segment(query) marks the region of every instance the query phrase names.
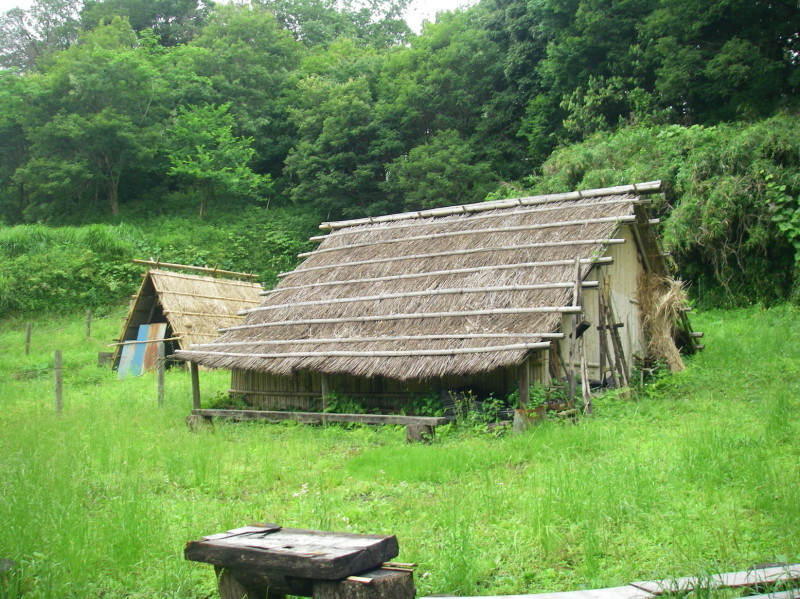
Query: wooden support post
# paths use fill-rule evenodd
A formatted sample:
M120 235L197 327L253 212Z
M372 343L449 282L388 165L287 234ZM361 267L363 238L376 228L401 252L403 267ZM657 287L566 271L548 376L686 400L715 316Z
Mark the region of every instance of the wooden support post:
M165 386L165 365L166 361L165 350L165 345L163 342L158 344L158 379L157 377L158 385L158 406L164 406Z
M329 379L326 373L321 373L320 377L321 389L322 407L322 411L325 412L327 408L327 396L329 395L330 391Z
M87 310L86 315L86 337L88 340L91 336L91 332L92 314L91 310Z
M228 569L215 566L215 571L217 578L217 582L220 599L283 599L286 595L266 591L252 586L243 584L237 577L235 573Z
M577 313L572 313L570 317L570 325L571 331L568 338L569 348L569 354L567 368L569 391L569 408L574 407L576 382L575 369L575 355L577 348L578 341L576 332L579 319ZM575 263L575 274L572 307L580 306L580 260L576 258Z
M192 389L193 409L201 409L200 398L199 371L199 368L196 362L190 362L190 368Z
M527 408L530 402L530 373L529 356L526 355L525 359L518 367L518 400L518 408Z
M57 415L61 415L63 406L62 383L62 354L61 350L55 350L54 357L54 386L55 398L54 402L55 412Z
M31 341L31 335L32 327L31 323L27 323L26 328L25 356L29 355L30 351Z
M415 599L415 590L412 572L406 571L376 569L366 573L358 574L358 580L326 581L315 581L313 587L313 599Z

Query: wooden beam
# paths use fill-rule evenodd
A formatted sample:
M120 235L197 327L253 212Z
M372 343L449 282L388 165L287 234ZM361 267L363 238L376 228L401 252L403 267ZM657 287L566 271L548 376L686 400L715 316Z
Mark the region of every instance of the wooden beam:
M262 353L237 353L231 352L184 350L180 353L188 355L213 355L225 357L261 358L269 359L322 357L361 357L365 358L378 357L448 356L453 355L484 353L492 353L504 351L517 351L549 347L549 342L540 342L538 343L524 343L501 346L490 346L463 348L419 350L378 350L356 351L288 352Z
M404 220L435 217L477 212L556 202L571 201L613 195L636 194L646 194L659 192L661 188L661 181L653 181L645 183L557 194L552 194L486 202L465 205L431 209L429 210L358 219L346 221L328 222L320 224L319 228L323 230L332 230L346 227Z
M246 273L224 270L216 268L201 267L177 264L150 260L142 260L134 259L133 263L141 265L152 266L158 268L164 267L214 274L221 274L229 276L252 279L257 279L258 275L250 273Z
M569 282L554 282L528 285L514 285L468 288L454 288L434 289L378 295L371 295L299 302L261 306L244 310L237 312L241 316L253 313L279 309L307 306L324 306L358 302L375 301L383 301L393 299L404 299L418 297L426 297L444 295L459 295L477 293L500 293L509 292L513 293L531 291L572 288L573 284ZM598 281L589 281L584 283L584 287L598 287Z
M492 211L480 214L471 214L469 218L470 224L482 220L490 220L505 219L509 217L518 215L541 214L547 212L554 212L573 211L576 207L572 204L562 203L556 204L548 204L532 207L523 205L524 210L509 212L500 212ZM441 227L443 222L432 219L423 221L415 220L402 221L398 224L383 224L380 229L381 233L389 231L413 228L418 229L426 227ZM636 199L624 198L593 201L589 204L584 204L580 207L585 208L589 207L594 208L623 204L646 205L652 202L648 199ZM364 234L364 229L345 229L336 230L337 239L346 236ZM310 242L320 242L328 238L330 233L309 238Z
M206 348L213 347L279 345L311 344L318 345L324 344L389 342L449 339L522 339L526 338L541 339L559 339L564 337L564 333L543 333L533 332L529 333L479 333L428 335L388 336L337 338L273 339L258 341L215 342L204 344L193 344L192 349Z
M401 255L384 258L349 262L335 263L296 269L289 274L301 273L338 268L351 267L372 264L378 264L409 260L420 260L432 258L467 255L480 253L514 251L536 249L548 247L565 247L583 245L613 245L626 243L624 239L582 239L562 241L543 242L511 246L494 246L437 252L427 254Z
M428 277L439 277L460 274L467 274L488 271L518 270L520 269L571 265L574 260L556 260L552 261L544 261L493 265L469 268L433 271L425 271L417 273L407 273L399 275L345 280L326 281L293 286L279 286L270 290L263 291L260 295L266 295L294 290L331 286L364 283L370 283ZM581 259L582 264L609 265L613 263L613 257L605 257ZM278 277L286 277L293 272L278 273Z
M200 399L199 372L198 364L195 362L190 362L190 369L192 389L193 409L195 410L199 410L201 406Z
M434 417L387 414L351 414L312 412L248 410L200 409L194 409L191 414L211 418L225 418L235 420L293 420L316 423L327 422L349 422L354 423L406 425L410 424L439 426L450 422L450 417Z
M107 344L107 347L123 346L128 345L142 344L159 343L167 341L181 340L184 337L178 336L164 339L144 340L129 341Z
M303 258L313 255L329 253L400 242L426 241L460 236L485 235L497 233L531 231L557 227L577 226L589 224L604 223L625 223L635 221L636 215L623 215L619 216L592 218L557 222L535 223L523 225L466 230L449 231L441 233L384 239L376 239L353 244L343 245L327 248L320 248L311 252L299 253L298 257Z
M316 324L331 324L349 322L375 322L430 318L459 318L473 316L492 316L500 314L514 315L518 314L569 313L581 310L567 306L546 306L543 307L491 309L448 312L389 314L372 316L362 316L331 318L303 319L290 321L278 321L236 326L219 329L220 333L235 330L242 330L280 326L286 326Z

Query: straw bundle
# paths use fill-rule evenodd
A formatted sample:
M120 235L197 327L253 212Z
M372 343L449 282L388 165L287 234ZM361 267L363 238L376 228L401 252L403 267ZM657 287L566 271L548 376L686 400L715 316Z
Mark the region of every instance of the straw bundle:
M407 380L484 372L521 363L531 349L543 346L559 329L563 313L571 312L576 258L582 260L580 274L583 279L611 242L621 223L631 222L639 195L616 189L611 193L527 203L508 201L480 206L481 210L443 209L441 216L426 213L396 218L338 223L296 270L285 275L276 289L266 292L262 306L248 311L243 323L226 327L218 340L178 352L177 356L211 367L259 371L282 375L305 371Z
M651 273L643 272L638 281L638 293L642 315L643 326L648 340L648 350L651 356L664 361L673 373L686 369L674 341L676 325L680 315L687 304L687 294L681 281Z

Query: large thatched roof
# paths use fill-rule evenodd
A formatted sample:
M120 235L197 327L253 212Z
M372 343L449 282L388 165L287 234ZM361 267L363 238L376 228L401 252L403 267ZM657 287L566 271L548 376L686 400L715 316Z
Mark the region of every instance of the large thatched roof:
M283 374L305 371L412 379L478 372L521 363L529 350L544 346L559 326L562 314L576 310L572 305L577 258L582 280L610 244L622 242L613 236L624 223L635 221L640 195L661 190L659 181L640 185L492 202L320 225L330 232L296 270L285 275L276 289L266 292L262 306L248 311L244 323L226 328L218 340L176 353L179 357L211 367L252 370Z
M246 281L174 272L158 269L150 269L146 273L139 291L134 297L123 328L122 341L136 339L136 331L140 325L156 322L168 322L169 334L177 338L177 345L182 348L189 348L191 344L206 343L218 337L218 328L239 324L243 319L238 313L245 309L258 306L261 302L260 293L264 290L260 284Z

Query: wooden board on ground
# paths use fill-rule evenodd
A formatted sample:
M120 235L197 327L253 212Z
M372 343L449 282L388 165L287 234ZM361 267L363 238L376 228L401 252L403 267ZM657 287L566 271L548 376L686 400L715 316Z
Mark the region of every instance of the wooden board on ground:
M350 423L412 425L431 426L445 425L450 419L446 417L411 416L387 414L345 414L335 413L246 410L206 409L193 409L192 414L210 418L221 418L244 421L261 419L274 421L293 420L303 423L343 422Z
M372 569L397 556L400 550L395 535L365 535L285 528L268 525L263 527L249 527L206 537L199 541L192 541L187 544L185 552L186 559L217 565L237 571L245 570L272 573L281 577L297 577L319 580L335 580Z
M689 577L651 581L635 582L630 585L657 595L689 591L700 588L706 589L725 588L753 588L780 582L800 582L800 564L792 564L784 566L780 566L714 575L707 577Z

